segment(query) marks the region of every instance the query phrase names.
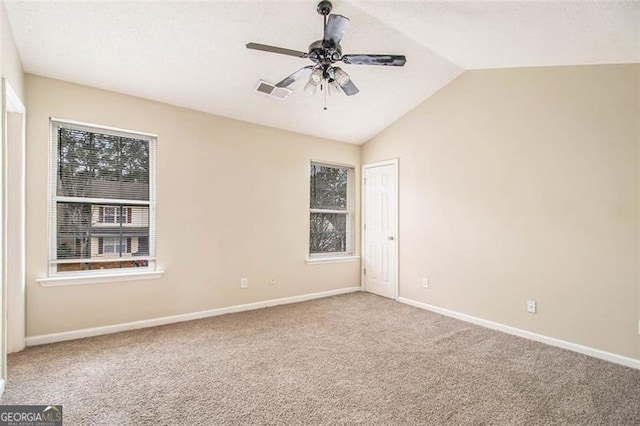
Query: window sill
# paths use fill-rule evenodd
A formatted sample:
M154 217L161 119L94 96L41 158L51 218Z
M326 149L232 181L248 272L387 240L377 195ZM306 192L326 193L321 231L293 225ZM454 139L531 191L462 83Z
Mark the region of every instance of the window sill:
M359 260L361 256L333 256L331 257L328 256L324 257L309 257L305 260L307 265L321 264L332 263L338 263L354 261Z
M60 276L37 279L36 281L43 287L51 287L76 285L97 284L112 282L120 282L161 278L165 271L144 271L142 272L112 273L108 274L104 273L100 274L84 275Z

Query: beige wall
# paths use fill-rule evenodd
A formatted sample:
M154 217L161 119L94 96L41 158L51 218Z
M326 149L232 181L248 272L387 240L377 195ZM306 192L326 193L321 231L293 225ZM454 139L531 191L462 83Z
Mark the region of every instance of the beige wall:
M359 170L360 147L316 138L237 121L88 87L27 75L26 84L28 103L27 144L27 335L31 336L179 314L359 285L359 261L307 266L304 261L308 250L309 164L311 159L353 165ZM158 134L157 155L157 255L160 268L166 270L164 277L158 280L43 288L34 280L47 276L48 117L62 118ZM240 289L240 277L250 278L249 289ZM276 275L277 285L269 286L270 275Z
M464 74L362 148L245 123L105 91L29 75L26 79L29 112L28 135L27 335L31 336L158 317L359 285L359 262L308 266L304 261L307 250L308 164L310 159L358 165L390 158L400 158L400 296L569 341L640 359L638 324L640 317L640 66L618 65L471 71ZM34 281L47 275L47 202L48 120L51 116L158 133L158 258L166 276L158 280L48 288L41 287ZM525 312L525 299L538 301L537 315ZM249 290L239 289L239 277L250 277ZM430 278L430 290L420 288L421 277ZM278 278L275 287L267 284L271 274Z
M639 156L639 89L640 65L615 65L470 71L463 75L362 147L362 163L398 157L400 161L400 296L564 340L640 359L638 324L640 317L639 240L640 213ZM538 302L538 314L527 314L525 301L532 298ZM421 289L421 277L430 278L430 289Z
M1 2L0 9L1 38L0 45L0 60L2 76L7 80L15 92L24 104L24 93L23 70L20 56L15 44L11 28L6 12L4 1Z

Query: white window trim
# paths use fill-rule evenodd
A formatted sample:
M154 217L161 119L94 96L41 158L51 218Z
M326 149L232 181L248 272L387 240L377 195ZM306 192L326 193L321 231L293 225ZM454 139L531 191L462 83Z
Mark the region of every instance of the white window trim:
M155 259L156 241L155 231L156 227L156 149L158 136L155 134L65 119L50 117L49 122L49 191L48 197L49 207L49 244L48 277L35 280L44 287L89 284L160 278L165 272L159 270ZM97 130L103 130L115 135L127 137L138 137L149 142L149 201L71 197L57 197L57 144L52 143L54 122L64 124L86 127L88 131ZM89 271L57 272L56 267L56 260L57 237L56 232L57 216L56 201L63 201L72 200L76 202L87 202L105 204L114 204L143 205L149 207L149 253L154 255L143 258L136 258L136 260L143 260L148 259L153 266L137 268L133 271L126 269L114 269L106 272L102 270Z
M58 274L54 277L37 279L36 281L43 287L52 287L106 283L113 282L123 282L143 280L154 279L159 279L164 275L164 271L160 270L146 270L138 272L129 272L123 273L122 270L115 270L116 272L112 273L100 271L95 271L98 273L88 273L84 272Z
M326 255L314 257L309 257L304 261L308 265L323 264L334 263L338 263L356 261L360 259L360 256L351 255L345 254L338 254L340 255L330 256Z
M347 222L346 227L346 246L347 250L343 252L317 253L310 253L310 241L308 241L307 254L305 261L307 265L313 264L336 263L357 260L361 257L355 254L355 175L356 166L352 165L315 160L311 159L309 165L315 165L340 168L345 168L348 170L347 195L347 210L337 210L309 208L309 221L311 213L328 213L345 214ZM309 187L308 193L309 197L308 205L310 206L310 201L311 191ZM308 175L308 181L310 185L310 175ZM310 230L310 222L308 228Z

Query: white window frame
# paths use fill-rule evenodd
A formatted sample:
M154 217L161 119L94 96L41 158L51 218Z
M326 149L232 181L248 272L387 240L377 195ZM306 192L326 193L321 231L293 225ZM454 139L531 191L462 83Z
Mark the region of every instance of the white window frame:
M326 167L343 168L347 168L347 211L341 210L309 208L308 221L308 230L310 233L311 221L311 213L334 213L346 215L346 251L342 252L311 253L310 235L309 234L307 254L308 253L307 263L324 263L321 261L334 261L359 259L354 255L355 249L355 236L354 232L355 226L355 166L346 164L340 164L331 162L311 160L309 164L309 172L307 177L309 186L308 191L309 198L307 205L311 206L311 192L310 181L311 166L316 165Z
M48 277L36 280L43 286L52 286L93 283L136 279L159 278L165 272L157 270L156 253L156 153L157 135L148 133L89 123L51 117L49 121L49 140L50 150L49 173L49 260ZM149 144L149 200L127 200L104 198L89 198L57 196L57 175L58 147L57 138L54 139L54 129L57 124L75 126L111 135L146 140ZM57 272L57 265L65 263L88 263L113 262L115 259L82 259L80 262L76 259L57 260L57 213L56 204L61 201L83 202L108 206L119 204L149 206L149 256L134 257L136 261L148 260L148 267L100 269L85 271L73 271Z

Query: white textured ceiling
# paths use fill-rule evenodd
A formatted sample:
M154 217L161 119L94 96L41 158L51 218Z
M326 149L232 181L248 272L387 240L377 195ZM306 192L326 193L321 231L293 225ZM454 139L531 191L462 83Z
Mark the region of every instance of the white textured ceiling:
M310 95L302 91L304 80L293 84L293 93L284 102L253 91L260 79L275 83L311 61L245 49L247 41L306 51L309 43L322 37L322 18L315 12L316 0L288 2L136 2L128 1L94 2L40 2L6 1L6 7L26 72L120 92L251 122L352 143L365 142L462 73L464 69L609 63L640 62L640 2L504 2L334 1L334 12L352 19L342 41L343 53L386 53L407 55L407 64L403 68L355 65L343 65L361 91L356 96L335 95L328 98L328 111L322 109L322 94Z
M573 1L456 1L442 2L420 1L388 1L382 2L375 1L355 2L362 9L441 56L465 69L497 68L566 65L575 65L640 62L640 0L620 1L616 0L596 1L591 0Z

